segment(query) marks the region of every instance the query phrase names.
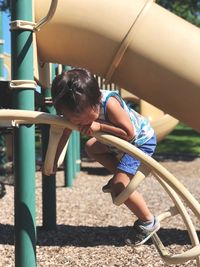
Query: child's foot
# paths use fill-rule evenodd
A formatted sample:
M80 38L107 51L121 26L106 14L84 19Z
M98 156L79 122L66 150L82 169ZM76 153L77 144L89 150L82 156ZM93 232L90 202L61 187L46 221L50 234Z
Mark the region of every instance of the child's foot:
M111 193L112 191L111 187L112 185L112 179L114 178L111 178L108 182L107 184L102 187L102 191L105 193Z
M160 226L160 224L158 220L154 216L154 220L153 224L148 222L144 222L140 220L137 220L134 224L131 230L127 233L127 238L126 236L125 241L127 245L138 246L143 244L155 233L159 230Z

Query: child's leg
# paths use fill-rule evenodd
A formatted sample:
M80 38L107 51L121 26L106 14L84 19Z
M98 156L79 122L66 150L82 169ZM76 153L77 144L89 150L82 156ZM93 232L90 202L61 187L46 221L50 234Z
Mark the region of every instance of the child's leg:
M118 161L115 156L112 155L109 151L107 146L99 142L94 137L90 139L89 139L86 144L85 149L88 155L92 158L93 158L101 164L112 173L116 173L113 179L112 178L113 184L113 188L114 192L116 195L120 193L128 184L133 176L126 173L117 169ZM151 220L153 216L148 209L146 204L142 196L136 191L128 197L128 199L125 203L126 206L140 219L146 221Z
M108 146L105 145L97 141L96 138L93 137L87 141L85 146L85 150L89 157L94 159L105 167L106 169L112 173L115 173L118 162L118 161L115 156L112 155L109 151Z
M140 193L136 191L134 191L129 197L124 204L141 220L144 221L150 221L153 219L153 215L152 214L149 210L147 206L145 201ZM112 180L112 188L113 192L116 196L123 191L126 186L127 186L131 179L134 179L133 175L128 174L119 170L118 171L115 175Z
M129 197L124 204L139 218L131 229L128 233L126 239L125 237L125 242L129 245L140 245L146 242L160 227L159 223L149 210L142 196L135 190ZM93 158L100 163L107 169L112 173L115 173L114 177L110 181L112 192L117 195L127 186L131 179L134 179L133 174L129 174L124 170L118 169L119 163L115 156L110 153L108 147L98 142L95 138L91 138L86 144L86 151L89 156ZM140 163L137 163L135 159L133 159L134 165L131 159L130 164L131 166L138 167ZM126 161L127 154L123 157Z
M147 206L146 203L141 195L136 191L134 191L124 203L138 218L135 222L133 226L127 234L126 233L125 240L126 244L136 246L144 244L151 236L159 230L160 226L159 222L156 217L152 215ZM129 182L132 177L132 175L118 171L112 180L112 185L113 193L117 195L126 187Z

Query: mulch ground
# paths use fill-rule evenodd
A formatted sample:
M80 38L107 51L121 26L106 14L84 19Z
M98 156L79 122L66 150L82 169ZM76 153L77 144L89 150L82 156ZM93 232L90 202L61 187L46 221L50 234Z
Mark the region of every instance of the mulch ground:
M124 205L118 207L113 205L109 194L104 194L101 189L111 176L99 164L92 162L83 162L81 172L77 175L72 188L67 188L63 186L64 182L63 171L58 171L56 180L57 186L56 192L57 196L57 229L52 231L46 231L42 229L42 204L41 197L42 193L41 176L40 172L36 172L36 213L37 235L37 267L45 267L64 266L74 267L78 266L85 267L91 267L89 266L102 267L106 266L113 267L124 267L128 266L137 267L169 267L161 259L154 245L150 242L135 249L125 245L124 240L124 236L133 224L136 219ZM8 184L6 187L6 195L0 201L0 267L6 267L15 266L14 261L14 187ZM200 202L200 158L192 158L184 158L169 159L159 158L160 163L176 176L189 190L196 198ZM158 234L171 253L180 253L191 247L185 226L179 215L162 222L161 228ZM142 193L147 202L149 207L153 213L159 214L168 209L173 203L154 177L150 175L146 179L140 186L138 190ZM197 230L198 235L200 230L200 221L190 212L192 218ZM173 266L191 267L196 266L195 260L182 264Z

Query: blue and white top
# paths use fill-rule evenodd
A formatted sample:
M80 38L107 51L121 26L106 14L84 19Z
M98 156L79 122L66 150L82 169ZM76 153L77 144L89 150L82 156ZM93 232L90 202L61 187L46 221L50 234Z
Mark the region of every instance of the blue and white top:
M135 137L131 142L132 143L136 146L138 147L142 145L148 141L154 134L154 131L149 122L146 118L142 116L138 113L129 107L127 105L125 102L118 93L117 91L113 91L101 90L102 95L100 103L100 114L99 119L109 122L109 120L106 113L106 109L107 103L110 97L115 97L119 102L124 110L128 113L132 123L134 129Z

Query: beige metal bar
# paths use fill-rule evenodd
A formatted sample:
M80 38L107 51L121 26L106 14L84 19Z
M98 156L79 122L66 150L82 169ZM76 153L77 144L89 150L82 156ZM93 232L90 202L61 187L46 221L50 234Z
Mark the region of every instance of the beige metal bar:
M43 165L45 175L51 175L53 172L54 165L57 148L60 140L63 133L64 128L53 125L51 125L49 133L49 141L47 149L48 153L46 153L45 161L44 162L44 167ZM61 154L62 156L64 152ZM66 146L65 148L66 150ZM66 151L65 149L65 153Z
M136 189L139 185L147 176L150 172L150 170L148 169L142 164L139 168L135 175L127 186L120 194L116 196L112 195L112 199L114 204L119 206L120 205L124 203L128 198Z
M47 15L35 24L34 29L35 31L39 31L41 28L42 27L50 21L54 15L57 7L58 1L59 0L51 0L51 4L48 12Z
M172 217L180 213L178 211L176 207L177 206L172 206L174 207L170 207L170 209L158 215L157 216L157 217L160 222L170 217Z
M134 27L135 25L139 19L144 16L150 7L153 1L154 0L146 0L143 7L142 8L139 12L136 18L134 18L134 20L131 26L121 44L114 58L110 64L109 68L106 74L105 75L106 82L109 82L111 79L115 71L119 65L125 53L128 48L131 41L133 39L135 27Z
M199 239L192 221L186 209L181 200L173 189L156 174L154 172L154 175L158 181L163 187L173 201L176 207L176 209L181 216L185 224L189 234L191 242L193 246L194 247L199 245ZM162 256L162 257L165 262L171 264L171 263L176 264L185 262L184 261L184 257L182 254L176 255L166 255L165 256L166 250ZM158 243L158 236L154 237L153 235L152 239L154 242L157 248L160 247L160 252L163 252L163 245L161 245L162 241L160 240ZM197 266L199 267L200 265L200 258L198 257L196 258ZM188 255L185 259L186 262L188 259Z
M153 237L154 240L156 240L155 243L154 243L157 249L163 260L169 264L181 264L198 257L200 254L200 245L194 247L186 251L181 253L181 254L174 255L170 255L166 248L163 245L160 239L157 234L154 234Z

